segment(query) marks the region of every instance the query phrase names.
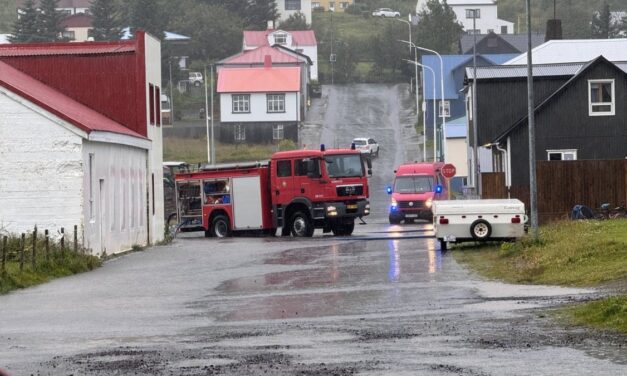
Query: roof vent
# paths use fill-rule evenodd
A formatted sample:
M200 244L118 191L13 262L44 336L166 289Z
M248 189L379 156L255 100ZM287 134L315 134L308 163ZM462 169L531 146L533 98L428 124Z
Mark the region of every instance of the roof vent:
M272 60L270 55L265 55L264 58L264 68L271 68L272 66Z

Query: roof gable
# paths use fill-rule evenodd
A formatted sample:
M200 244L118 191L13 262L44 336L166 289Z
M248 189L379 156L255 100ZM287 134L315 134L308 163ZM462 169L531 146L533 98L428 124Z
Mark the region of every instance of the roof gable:
M222 93L242 93L265 92L300 92L300 67L255 67L253 68L225 68L221 70L218 79L217 92Z
M610 61L627 61L627 37L620 39L597 39L575 40L551 40L537 47L532 50L533 64L567 63L568 62L587 62L592 60L601 55ZM526 64L527 60L527 52L505 63L509 65Z
M299 64L304 60L277 48L268 46L262 46L251 50L244 51L220 61L219 64L263 64L264 62L265 56L270 56L273 63L280 63L284 64L286 63Z
M269 46L268 35L273 33L280 32L290 34L292 38L292 42L294 46L317 46L314 30L291 31L269 30L265 30L263 31L243 31L244 44L249 47Z
M10 91L67 121L87 133L94 131L101 131L127 135L144 139L143 136L135 132L80 103L7 64L0 62L0 85Z

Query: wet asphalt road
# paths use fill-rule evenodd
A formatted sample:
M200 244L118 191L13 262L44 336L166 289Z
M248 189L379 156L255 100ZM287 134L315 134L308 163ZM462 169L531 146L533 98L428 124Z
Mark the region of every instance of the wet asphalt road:
M253 238L206 239L195 234L178 237L171 245L155 247L110 260L97 270L0 297L0 365L17 375L353 375L618 375L627 373L627 344L624 337L559 326L550 313L551 307L600 295L600 291L536 286L515 286L482 280L457 264L450 253L440 253L426 223L389 227L385 211L388 197L382 188L390 181L392 167L420 152L411 145L418 139L404 124L413 121L410 96L405 86L356 86L324 88L324 98L314 105L302 141L319 137L327 144L349 142L353 137L373 135L382 145L380 159L375 159L372 194L374 212L367 225L357 227L353 238L339 239L317 233L313 239ZM361 98L352 105L337 98L351 95ZM351 112L358 114L358 120L349 122ZM332 116L329 112L332 103L337 103Z

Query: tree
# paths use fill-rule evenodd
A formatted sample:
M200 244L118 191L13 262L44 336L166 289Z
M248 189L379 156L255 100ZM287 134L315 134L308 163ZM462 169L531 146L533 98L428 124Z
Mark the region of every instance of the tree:
M336 48L334 52L336 53L336 60L334 64L334 83L348 83L352 82L357 62L355 40L350 40L347 42L336 40Z
M309 29L309 25L307 24L305 14L298 12L291 15L284 21L280 23L279 28L282 30L292 30L290 31L299 30L305 30Z
M26 1L18 19L15 22L13 28L13 32L9 39L11 43L27 43L40 41L38 33L38 20L39 14L34 4L34 0L26 0Z
M427 0L426 8L418 14L419 20L417 28L417 39L421 46L437 51L442 54L449 53L453 53L458 50L459 40L463 30L463 26L457 22L455 14L445 0L441 3L437 0Z
M93 23L92 35L95 40L119 40L122 36L122 29L115 0L92 0L90 4L90 11L94 18Z
M160 39L164 39L164 33L166 25L166 17L161 12L162 7L159 1L149 0L132 0L129 5L129 21L131 29L133 32L137 29L141 29Z
M277 8L276 1L274 0L249 0L245 8L244 19L246 28L252 30L266 30L268 21L276 21L279 15Z
M609 4L605 0L601 10L594 13L590 24L591 26L591 37L601 39L615 38L620 36L621 28L621 20L613 20L612 17Z
M60 24L63 18L62 13L56 10L58 2L58 0L41 0L40 5L40 10L38 20L38 30L42 41L48 41L52 42L61 40L61 35L64 29Z

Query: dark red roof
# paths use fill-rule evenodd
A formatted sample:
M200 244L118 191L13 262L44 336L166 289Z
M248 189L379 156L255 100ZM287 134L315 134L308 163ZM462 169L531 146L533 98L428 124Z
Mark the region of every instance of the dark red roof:
M265 46L269 45L267 37L268 34L276 32L281 30L266 30L262 31L243 31L246 46ZM314 30L305 30L303 31L284 31L292 36L292 42L294 46L317 46Z
M217 92L224 93L239 93L266 92L298 92L300 89L300 67L275 67L235 68L228 68L224 67L220 72L218 79Z
M146 138L116 122L78 102L7 64L0 62L0 86L1 86L30 101L50 112L69 122L85 132L100 131L122 134L144 139Z
M48 43L26 44L4 44L0 45L0 57L23 56L63 55L82 55L105 54L132 52L136 52L136 45L134 40L127 40L127 41L73 43Z
M88 14L80 13L78 14L71 15L65 18L60 22L60 26L65 28L92 27L94 17Z

